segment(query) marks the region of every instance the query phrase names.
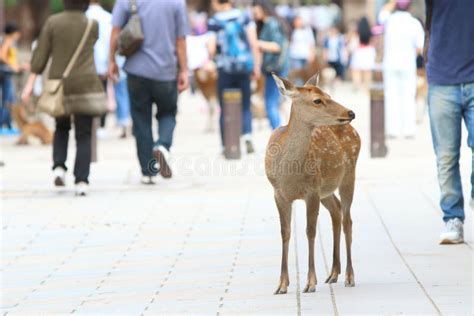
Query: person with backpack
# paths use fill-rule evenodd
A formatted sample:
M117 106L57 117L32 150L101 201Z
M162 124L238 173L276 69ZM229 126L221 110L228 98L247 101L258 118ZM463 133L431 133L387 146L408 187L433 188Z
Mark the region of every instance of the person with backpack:
M472 158L470 201L471 207L474 211L474 31L474 21L472 17L474 12L474 2L469 0L426 0L427 17L426 22L425 53L427 76L429 86L428 99L432 139L437 161L438 178L440 190L440 207L443 212L443 219L445 226L440 236L440 244L456 244L464 242L463 233L463 223L465 219L464 200L461 176L469 177L468 170L460 170L460 152L462 136L462 127L463 119L467 130L467 145L471 150Z
M285 22L278 19L273 5L268 0L253 0L253 15L257 25L257 31L259 42L259 50L263 53L262 66L262 71L265 76L265 103L267 115L273 130L280 126L281 122L279 111L280 101L280 94L277 86L272 76L272 72L283 77L287 77L288 67L288 57L289 43L285 29Z
M252 127L252 115L250 107L251 91L251 79L257 79L260 75L260 67L255 26L252 22L251 19L239 10L233 7L231 0L212 0L212 7L216 13L208 22L209 41L208 46L210 57L215 59L218 70L218 98L221 109L220 124L220 128L222 144L224 145L224 119L223 115L224 111L223 93L225 89L233 88L240 89L242 97L242 136L245 142L247 153L254 153L254 147L251 139Z

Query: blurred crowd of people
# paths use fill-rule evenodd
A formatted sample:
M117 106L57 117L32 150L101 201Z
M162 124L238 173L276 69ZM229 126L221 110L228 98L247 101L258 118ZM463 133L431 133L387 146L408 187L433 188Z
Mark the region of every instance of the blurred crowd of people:
M416 133L417 99L423 108L428 94L422 53L426 36L437 47L428 51L433 61L429 65L430 99L435 103L443 86L473 82L472 33L466 34L465 30L472 30L472 18L462 14L472 14L472 1L426 0L428 16L426 29L434 32L425 34L422 23L410 13L411 0L389 0L374 20L364 17L344 25L340 8L335 3L297 7L285 5L274 6L270 0L254 0L248 7L236 7L232 0L211 0L211 15L204 12L188 12L184 0L145 1L141 0L116 0L112 14L102 8L98 0L64 0L65 11L50 17L44 25L32 55L31 64L20 65L16 45L21 35L19 27L14 23L6 23L0 51L0 59L2 102L0 117L0 131L14 131L9 110L17 103L12 78L15 73L32 72L22 92L22 102L29 103L39 76L46 71L49 59L49 79L63 79L65 102L77 102L78 96L105 90L109 97L109 113L115 110L122 137L127 137L130 115L144 184L154 184L156 174L170 179L172 171L168 163L176 121L178 94L188 88L190 80L192 88L199 88L210 104L211 116L215 111L211 103L214 97L220 107L220 138L224 147L224 91L229 88L240 90L242 99L242 140L248 153L255 152L252 136L252 95L261 95L269 124L273 130L281 125L279 92L271 73L290 78L298 85L304 85L305 81L316 72L321 72L322 82L330 87L350 77L355 91L369 92L375 73L383 73L386 135L390 138L414 138ZM86 195L91 157L91 137L94 116L75 113L72 117L57 117L53 146L53 169L56 185L61 186L65 184L67 150L69 130L74 122L77 151L74 173L79 195ZM459 146L446 150L446 124L439 123L441 110L432 105L430 112L434 146L437 154L445 222L455 219L462 220L460 204L462 200L458 174ZM136 51L126 58L117 54L119 50L117 42L132 17L139 18L144 37ZM450 129L457 131L451 139L460 143L460 121L464 116L469 132L469 145L473 147L473 100L460 104L467 109L451 115L456 122ZM84 33L88 18L96 21L69 78L62 78L64 70ZM462 23L458 30L463 39L446 46L439 33L451 37L443 28L457 23L456 16ZM104 137L107 112L100 117L98 137ZM454 168L455 187L448 181L446 168ZM152 130L153 112L158 122L158 137L154 137ZM458 94L472 88L472 84L459 92L453 85L449 93ZM443 155L447 152L454 152L456 157L448 162ZM444 62L452 65L448 68L440 65ZM447 18L442 12L453 12Z
M302 86L315 72L321 72L322 83L332 87L339 82L351 78L354 90L368 92L375 71L382 72L385 78L386 130L388 137L414 137L416 116L416 61L422 50L424 33L421 24L408 12L410 0L391 0L380 12L377 23L373 26L365 16L344 25L340 8L335 4L294 7L287 5L274 6L270 0L255 0L247 7L236 7L232 0L211 0L211 16L206 12L188 12L184 1L164 1L160 15L153 13L159 5L141 1L118 0L111 14L101 7L99 0L83 1L64 0L65 8L63 15L76 11L84 11L85 17L97 21L97 32L92 56L96 75L103 89L108 92L108 112L115 112L122 137L126 137L131 122L137 143L137 151L145 183L153 183L154 172L149 168L149 161L154 157L165 165L171 147L177 109L177 93L187 88L189 76L193 90L198 87L209 102L210 111L209 126L212 130L213 113L220 112L219 119L221 142L224 148L223 91L230 88L240 89L242 97L242 140L248 153L255 152L252 136L252 119L255 112L255 95L262 100L260 112L265 113L271 128L276 129L286 120L281 117L281 100L278 89L272 77L273 72ZM1 114L2 131L13 131L9 110L16 103L12 80L13 74L31 70L29 65L18 65L16 45L21 35L18 26L7 22L1 48L2 82L3 92ZM138 52L126 58L117 54L116 41L120 31L127 23L135 4L145 34L152 34L157 27L166 31L159 42L147 36ZM28 80L23 95L23 101L29 101L29 94L41 95L41 88L35 88L50 56L44 50L48 23L46 23L34 46L32 61L35 78ZM64 152L71 123L59 124L63 118L57 118L53 147L55 152ZM156 142L151 132L152 103L157 105L159 137ZM57 174L61 178L66 171L64 153L53 163ZM97 137L106 137L106 113L97 120ZM167 90L166 86L156 85L157 82L173 83L177 77L178 89ZM64 65L69 57L63 51L62 56ZM385 45L378 39L385 32ZM87 183L87 176L80 176L81 182ZM216 112L213 98L220 107ZM91 155L87 152L81 156Z

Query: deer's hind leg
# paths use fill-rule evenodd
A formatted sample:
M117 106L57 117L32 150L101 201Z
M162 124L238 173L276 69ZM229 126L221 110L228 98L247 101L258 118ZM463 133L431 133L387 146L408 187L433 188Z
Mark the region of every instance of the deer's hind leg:
M282 255L281 268L280 281L277 289L274 294L286 294L289 283L288 264L288 260L289 244L291 232L291 221L292 203L279 195L275 195L275 199L276 203L279 213L281 229L282 247Z
M341 199L341 206L343 217L343 228L345 237L347 258L345 285L347 287L355 287L354 274L352 264L352 256L351 252L352 238L352 230L351 207L353 199L355 182L355 171L353 171L346 176L339 190L340 195Z
M331 271L328 277L325 282L328 283L336 283L341 270L340 257L340 248L341 226L342 217L341 208L341 203L334 194L333 195L323 199L321 202L328 210L330 214L332 223L333 235L333 262Z

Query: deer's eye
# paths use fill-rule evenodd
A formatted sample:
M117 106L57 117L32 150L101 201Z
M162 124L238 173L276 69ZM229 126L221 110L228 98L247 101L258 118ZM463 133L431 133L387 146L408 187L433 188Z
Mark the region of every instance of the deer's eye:
M321 99L315 99L314 101L313 99L313 103L319 105L323 102L322 101Z

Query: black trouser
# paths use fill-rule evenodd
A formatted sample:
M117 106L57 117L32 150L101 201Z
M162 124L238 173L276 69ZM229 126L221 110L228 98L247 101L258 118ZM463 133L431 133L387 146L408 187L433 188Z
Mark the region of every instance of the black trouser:
M92 116L84 115L74 115L74 121L76 145L76 158L74 168L75 183L82 182L88 183L88 178L90 170L91 156L91 146ZM66 166L67 154L68 150L69 132L71 128L71 117L61 117L56 119L56 129L54 134L53 149L53 169L57 167L61 167L67 170Z

